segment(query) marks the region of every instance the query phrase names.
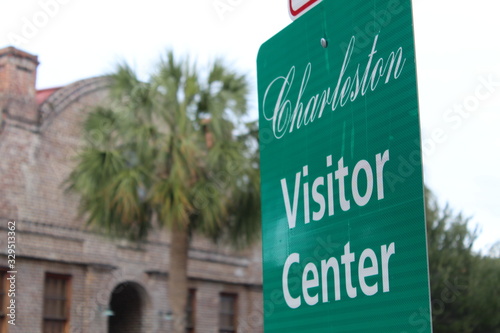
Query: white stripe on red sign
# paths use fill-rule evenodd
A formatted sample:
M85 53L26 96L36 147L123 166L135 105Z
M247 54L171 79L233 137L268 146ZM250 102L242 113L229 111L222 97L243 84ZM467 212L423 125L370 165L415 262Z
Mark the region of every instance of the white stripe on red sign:
M322 1L323 0L288 0L289 4L289 12L291 19L295 19L304 13L318 3Z

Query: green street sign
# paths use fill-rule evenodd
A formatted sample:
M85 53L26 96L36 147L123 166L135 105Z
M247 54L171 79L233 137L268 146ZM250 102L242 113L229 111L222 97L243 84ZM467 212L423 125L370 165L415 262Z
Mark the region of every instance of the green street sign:
M410 0L358 0L344 1L324 0L261 46L257 60L261 162L264 293L264 332L385 332L431 332L429 287L415 58L411 4Z

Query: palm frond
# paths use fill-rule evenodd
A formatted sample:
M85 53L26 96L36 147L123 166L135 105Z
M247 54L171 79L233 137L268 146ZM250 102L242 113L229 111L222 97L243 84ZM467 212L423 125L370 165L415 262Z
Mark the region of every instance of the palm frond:
M67 181L68 189L81 194L80 211L90 224L109 234L135 238L144 237L152 226L151 219L154 212L164 227L182 227L218 240L232 241L240 245L250 241L258 234L260 217L259 179L256 164L258 157L254 135L249 130L242 136L243 118L247 111L248 84L245 77L230 69L219 58L209 67L206 75L200 75L196 64L187 57L178 57L170 50L161 60L156 71L147 82L142 82L135 71L125 63L120 64L112 75L113 83L110 93L110 103L89 113L84 125L85 146L77 158L77 164Z

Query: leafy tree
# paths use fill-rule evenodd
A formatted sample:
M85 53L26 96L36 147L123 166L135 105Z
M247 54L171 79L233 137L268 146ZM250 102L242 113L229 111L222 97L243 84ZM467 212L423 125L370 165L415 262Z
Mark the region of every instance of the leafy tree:
M454 214L447 205L443 210L439 206L436 199L428 189L426 189L426 207L431 297L433 327L434 333L493 333L500 332L500 287L498 283L500 276L500 259L481 255L473 251L473 244L478 234L476 230L471 231L468 226L469 219L465 218L460 214Z
M199 233L217 241L227 241L239 246L250 243L258 234L260 227L260 195L256 145L242 120L247 112L247 78L230 70L219 59L204 73L200 73L188 58L177 58L170 51L147 82L142 82L129 66L121 64L111 78L110 103L90 111L84 124L85 144L77 159L77 164L68 179L68 188L80 195L80 211L88 223L111 235L139 240L147 237L148 232L157 229L155 223L170 230L171 234L169 269L169 296L173 314L174 332L185 333L185 312L187 297L187 265L189 240L192 233Z
M475 269L471 277L470 287L471 291L469 302L468 304L471 311L474 315L473 322L474 328L473 333L500 333L500 287L499 283L500 279L500 259L491 257L478 257Z

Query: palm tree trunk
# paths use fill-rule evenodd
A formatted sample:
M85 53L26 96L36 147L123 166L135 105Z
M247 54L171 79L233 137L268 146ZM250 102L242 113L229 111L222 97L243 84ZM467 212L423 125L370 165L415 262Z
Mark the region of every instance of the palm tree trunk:
M174 226L172 229L170 251L170 264L168 286L170 301L173 317L173 333L185 333L186 329L186 307L188 290L187 279L187 267L189 243L189 237L187 227L178 227Z

